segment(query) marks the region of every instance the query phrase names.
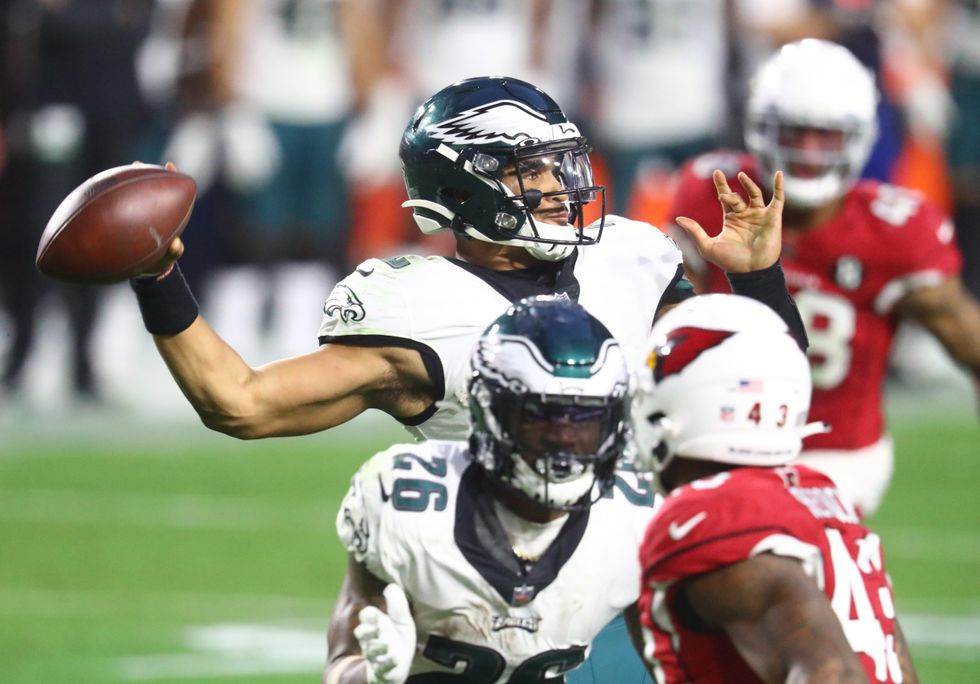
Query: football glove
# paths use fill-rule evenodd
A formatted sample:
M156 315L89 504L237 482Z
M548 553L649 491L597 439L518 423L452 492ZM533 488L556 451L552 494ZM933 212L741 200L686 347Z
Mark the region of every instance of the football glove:
M353 631L360 645L365 662L369 684L402 684L407 679L416 649L416 630L405 593L397 584L388 584L383 593L387 604L387 613L373 606L364 607L359 613L359 624Z

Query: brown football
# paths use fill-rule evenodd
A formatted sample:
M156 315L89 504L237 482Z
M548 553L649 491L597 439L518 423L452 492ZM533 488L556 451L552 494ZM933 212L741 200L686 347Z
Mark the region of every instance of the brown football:
M74 283L101 284L120 282L141 273L160 259L173 239L181 234L191 214L196 194L196 184L190 176L160 166L139 164L111 168L86 180L66 197L52 215L41 237L36 258L37 268L50 277Z

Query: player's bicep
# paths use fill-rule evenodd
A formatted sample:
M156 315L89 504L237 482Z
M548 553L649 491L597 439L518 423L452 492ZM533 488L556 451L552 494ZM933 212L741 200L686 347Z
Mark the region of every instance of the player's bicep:
M798 561L769 554L761 555L687 580L683 589L685 598L696 615L710 628L723 629L744 659L765 682L785 682L791 677L800 677L799 681L851 681L832 677L855 673L863 680L863 668L850 647L827 598L804 572Z
M416 351L398 348L360 347L327 343L309 354L273 362L254 370L246 384L247 404L242 407L237 435L247 437L281 436L312 433L344 423L369 408L378 408L394 415L414 415L425 408L425 400L416 398L419 392L413 391L425 369Z
M971 368L976 372L980 371L980 323L980 304L966 290L958 277L951 277L934 286L912 290L896 303L895 312L900 315L914 320L933 333L957 361Z

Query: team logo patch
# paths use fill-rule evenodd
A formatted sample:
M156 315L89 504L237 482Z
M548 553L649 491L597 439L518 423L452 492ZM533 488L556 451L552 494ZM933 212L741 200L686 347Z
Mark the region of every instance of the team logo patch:
M513 588L513 591L511 605L517 607L525 605L531 601L532 601L535 595L535 587L532 585L518 585Z
M835 282L843 289L852 291L858 289L861 285L863 281L863 264L858 258L848 255L844 255L838 259L835 268Z
M431 127L428 132L434 138L449 144L468 144L482 145L500 143L512 146L525 141L538 142L579 136L578 128L569 123L551 125L542 114L519 102L508 100L500 100L466 110L458 115Z
M705 351L718 345L735 333L728 331L710 330L688 326L675 329L668 334L666 343L654 349L647 358L646 366L652 371L654 382L659 383L669 376L680 372Z
M345 323L356 322L364 319L366 314L364 305L350 288L343 284L338 284L324 304L323 310L325 315L332 317L338 317Z
M521 617L506 615L498 615L493 617L492 626L492 631L496 632L506 629L521 629L530 633L537 633L541 619L538 617Z

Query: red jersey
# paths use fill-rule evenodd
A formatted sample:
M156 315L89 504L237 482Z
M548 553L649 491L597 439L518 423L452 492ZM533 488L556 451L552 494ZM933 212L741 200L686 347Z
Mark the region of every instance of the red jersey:
M640 550L643 578L639 607L647 645L647 657L652 656L659 683L748 684L761 681L746 664L724 632L699 628L689 608L678 605L678 591L684 578L715 570L767 552L800 560L804 568L830 600L851 645L859 657L871 682L901 682L901 669L895 649L895 616L891 588L884 569L879 537L859 524L854 508L842 501L830 478L803 466L787 466L779 468L739 468L688 484L672 492L648 527Z
M879 441L884 431L882 389L897 321L892 314L893 305L911 289L936 284L960 271L961 263L950 219L918 193L875 181L862 180L846 195L841 212L827 223L805 232L783 231L782 265L788 285L803 318L810 344L808 351L813 377L813 393L810 420L828 422L832 432L809 437L804 443L804 449L859 449ZM745 194L735 175L742 169L762 188L754 159L749 154L734 152L717 152L697 157L684 167L670 215L695 218L712 236L720 231L722 213L711 177L712 169L723 169L733 190ZM720 269L710 265L709 290L729 293L729 284Z

